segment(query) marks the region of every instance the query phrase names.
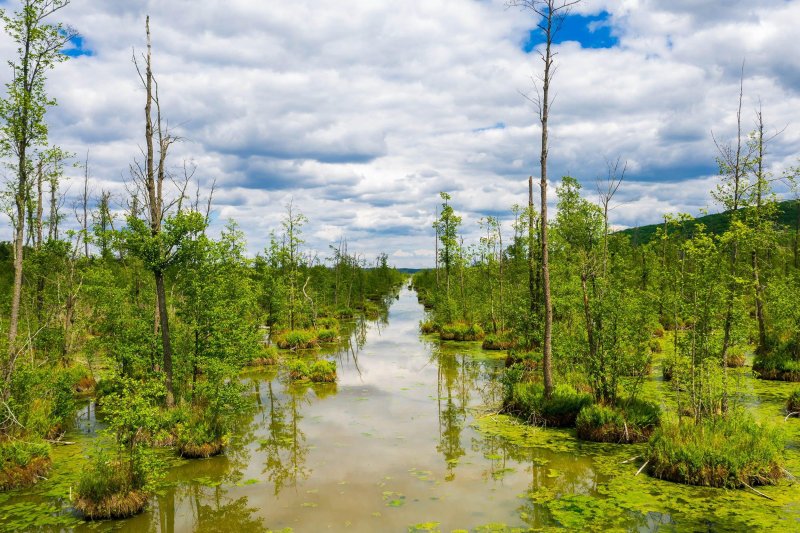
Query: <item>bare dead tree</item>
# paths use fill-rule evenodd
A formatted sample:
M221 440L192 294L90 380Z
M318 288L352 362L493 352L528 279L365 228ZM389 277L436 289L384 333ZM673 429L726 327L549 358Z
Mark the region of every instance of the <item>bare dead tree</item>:
M549 399L553 390L552 367L552 333L553 311L550 282L547 212L547 174L548 144L548 122L551 103L550 90L551 81L555 73L554 58L557 53L552 50L553 42L571 8L582 0L509 0L506 5L532 11L539 19L537 27L544 38L544 52L540 48L538 52L543 63L543 73L540 79L542 86L541 92L537 89L537 97L532 100L538 109L538 116L541 126L540 175L541 212L540 217L541 262L543 293L544 315L543 357L542 363L545 397Z
M149 20L149 15L146 19L146 29L147 51L144 60L144 75L134 54L133 61L146 93L145 113L145 160L143 166L137 161L132 167L134 179L139 181L136 197L138 197L139 187L143 186L144 192L145 211L152 236L156 239L161 232L165 212L183 198L184 186L179 197L165 204L163 187L167 174L165 166L169 149L177 140L162 123L162 117L158 93L158 87L152 72L152 47ZM168 407L174 406L173 372L172 352L163 268L157 264L153 268L156 287L156 300L157 318L162 340L163 369L167 394L166 402ZM155 119L153 115L153 104L155 104Z
M605 179L597 179L596 185L601 205L603 210L604 230L602 275L605 276L607 272L608 252L609 220L609 215L610 205L620 186L627 170L627 160L620 167L621 159L619 156L613 164L607 160L607 175Z

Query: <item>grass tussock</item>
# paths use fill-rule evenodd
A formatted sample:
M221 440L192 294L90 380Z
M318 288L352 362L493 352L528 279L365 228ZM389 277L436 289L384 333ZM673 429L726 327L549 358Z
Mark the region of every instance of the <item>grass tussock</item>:
M102 456L98 456L89 468L85 470L78 484L74 506L77 511L87 520L126 518L142 512L147 502L147 495L142 489L144 482L141 472L131 471L131 465L126 461L110 461Z
M280 349L310 349L316 347L318 344L318 337L315 331L309 330L291 330L278 336L276 343Z
M224 450L225 444L222 439L218 439L211 442L198 443L190 442L183 442L178 444L178 452L182 457L191 459L198 458L207 458L221 454Z
M475 341L482 340L486 334L479 324L469 324L458 322L457 323L447 324L441 327L439 334L441 340L470 341Z
M419 324L420 332L424 334L429 334L438 333L440 329L438 325L434 322L429 320L427 321L421 321Z
M787 403L787 411L790 413L800 412L800 389L795 389L789 397Z
M757 353L753 363L753 370L757 373L759 378L767 380L776 380L794 382L800 382L800 343L792 339L783 343L773 351L766 353Z
M745 366L746 358L744 352L737 351L728 354L726 363L728 368L739 368Z
M654 403L642 401L634 401L623 407L612 407L596 404L586 406L580 412L576 420L577 435L579 439L596 442L625 443L627 444L646 442L650 437L660 422L661 414L660 408Z
M277 349L273 346L266 346L251 359L247 361L246 365L251 367L264 366L272 366L278 364L278 360L279 358Z
M538 383L517 382L509 385L504 385L504 411L514 415L531 424L553 427L573 427L580 411L586 406L592 403L592 396L586 393L578 392L567 386L557 386L553 392L550 399L545 399L543 386Z
M507 336L500 334L501 335L490 334L485 337L482 344L482 349L487 350L507 350L513 348L515 344L513 340Z
M301 359L295 359L287 363L287 369L289 377L292 381L300 381L307 380L316 383L335 383L337 378L336 365L334 361L321 360L315 361L311 364Z
M783 456L785 441L782 433L776 428L757 424L751 416L745 413L733 413L726 416L711 417L696 424L690 420L674 421L663 424L653 433L648 449L649 473L658 478L693 485L728 488L740 488L746 486L774 484L783 476Z
M74 505L75 509L87 520L119 519L131 517L143 511L148 501L147 495L143 491L137 490L132 490L124 493L111 494L97 501L86 498L78 497Z
M44 443L32 443L17 441L8 441L0 444L0 491L4 491L31 486L46 476L50 469L52 464L49 454L49 447Z

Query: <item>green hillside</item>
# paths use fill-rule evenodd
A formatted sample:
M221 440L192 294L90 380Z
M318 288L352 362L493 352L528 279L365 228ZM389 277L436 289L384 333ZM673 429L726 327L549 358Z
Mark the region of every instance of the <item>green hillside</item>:
M687 223L686 229L690 231L693 227L699 223L703 223L709 231L715 234L719 234L723 232L727 229L730 218L730 212L724 212L704 216L696 218ZM789 200L778 203L778 212L777 223L782 226L793 228L798 224L798 217L800 214L800 201L796 200ZM655 236L657 228L661 227L663 224L651 224L622 230L618 233L630 235L633 242L637 244L649 242Z

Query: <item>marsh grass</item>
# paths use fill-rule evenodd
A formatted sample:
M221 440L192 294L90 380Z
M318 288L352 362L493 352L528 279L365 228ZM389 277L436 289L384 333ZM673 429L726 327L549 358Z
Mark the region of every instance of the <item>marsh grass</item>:
M507 350L513 348L515 344L512 338L506 334L490 334L485 337L482 344L482 349L487 350Z
M795 389L791 394L788 399L787 404L787 412L791 413L800 412L800 389Z
M557 386L549 400L544 397L544 390L542 385L538 383L515 382L504 387L504 411L532 424L553 427L574 427L579 411L593 402L592 397L588 394L576 391L572 388L567 386Z
M440 339L443 340L468 341L475 341L482 340L486 334L479 324L470 324L459 322L443 325L440 330Z
M49 453L49 446L45 443L32 443L20 441L7 441L0 444L0 491L4 491L31 486L48 474L52 463Z
M104 455L99 455L88 469L84 471L77 488L77 494L74 504L75 509L87 520L127 518L143 511L148 499L146 493L142 490L143 480L139 475L132 475L129 463L117 461L107 461Z
M318 343L317 333L312 330L293 330L280 334L275 341L279 348L284 349L308 349L316 347Z
M697 423L689 419L665 421L653 434L647 452L649 471L656 478L694 485L729 488L740 488L746 486L774 484L783 477L783 457L785 441L782 431L770 426L757 424L751 415L743 412L737 412L722 416L709 417Z
M315 361L311 364L301 359L295 359L287 362L287 369L289 377L292 381L300 381L307 380L316 383L332 383L337 380L336 365L334 361L321 360Z
M639 400L635 400L627 404L623 404L617 407L613 407L596 404L588 405L581 410L576 420L577 435L580 439L594 442L629 443L646 442L659 424L661 417L661 410L655 403Z

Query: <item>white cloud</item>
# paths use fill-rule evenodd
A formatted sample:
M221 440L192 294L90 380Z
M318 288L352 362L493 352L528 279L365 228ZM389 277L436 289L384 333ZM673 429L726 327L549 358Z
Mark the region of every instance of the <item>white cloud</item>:
M465 240L476 239L481 216L502 216L509 226L511 204L527 202L527 175L538 175L538 127L533 106L518 93L532 91L531 78L541 68L537 54L526 55L520 48L535 23L529 13L505 8L503 0L411 0L393 3L370 0L299 0L292 2L199 0L103 2L75 0L59 14L83 34L85 45L95 53L61 64L50 76L48 89L60 102L48 115L52 141L82 156L90 148L94 190L111 189L118 204L124 205L123 178L143 143L143 94L131 61L131 49L143 50L145 13L151 14L155 65L165 117L183 140L170 158L173 172L180 173L184 158L193 160L204 192L216 180L214 227L234 217L246 232L253 252L263 248L290 200L310 218L305 234L309 246L325 256L330 242L342 236L368 259L392 249L391 260L401 266L426 266L433 261L431 225L440 190L452 191L454 207L464 216ZM595 178L605 174L607 159L627 158L630 171L611 221L619 225L657 222L665 211L695 211L708 204L715 154L710 132L726 140L735 132L734 118L741 61L746 58L745 129L752 127L752 113L760 97L770 129L789 127L773 144L770 156L776 171L795 161L800 132L800 56L793 53L795 28L800 24L800 6L797 2L731 1L722 9L706 1L588 0L578 6L582 14L611 13L608 23L620 43L612 49L586 49L571 41L559 47L551 136L551 178L569 173L581 179L590 193ZM0 57L12 57L14 46L2 37ZM0 239L10 237L7 224L0 229Z

